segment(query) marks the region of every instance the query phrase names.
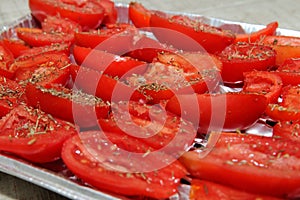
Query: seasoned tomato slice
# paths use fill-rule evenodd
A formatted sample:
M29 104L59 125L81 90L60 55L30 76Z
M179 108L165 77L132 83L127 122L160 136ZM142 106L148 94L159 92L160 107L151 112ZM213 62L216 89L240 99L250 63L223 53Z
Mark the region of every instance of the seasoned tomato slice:
M176 161L162 168L151 171L142 171L136 170L147 166L151 166L158 162L162 162L161 157L155 157L145 152L140 154L145 156L144 158L138 159L132 153L129 163L127 153L117 143L115 144L105 137L104 133L100 131L91 131L87 132L83 132L78 136L73 137L64 143L62 154L63 161L72 172L78 177L95 188L108 191L119 194L129 196L137 196L150 197L160 199L168 198L177 192L177 188L180 183L180 179L186 175L186 171L178 161ZM165 155L163 163L167 160L168 156ZM129 138L126 142L130 143L132 142ZM119 137L121 142L122 138L123 137Z
M300 136L299 138L300 130L300 122L298 121L279 121L273 128L273 137L277 137L284 138L288 139L292 141L300 142Z
M271 72L280 76L284 85L296 85L300 84L300 58L288 58L290 59L286 59L277 69L278 70Z
M219 28L211 26L190 18L186 16L179 15L169 16L167 14L160 12L156 12L151 15L150 22L150 26L154 28L152 30L160 42L172 45L178 49L200 51L204 49L210 53L220 52L227 46L234 42L235 36L234 34L228 31L223 30Z
M73 34L76 32L78 32L82 31L82 27L77 23L67 18L63 18L59 16L50 16L49 14L41 24L42 28L43 31L47 33L60 32L60 33Z
M152 12L144 7L141 3L135 2L130 2L128 11L129 13L129 18L136 27L140 28L145 27L149 27L150 25L150 20Z
M14 73L13 71L9 69L9 65L14 61L14 57L12 53L3 45L0 44L0 75L12 79L14 75Z
M52 116L37 109L23 105L20 105L13 109L4 117L0 121L0 150L3 151L12 153L33 162L42 163L54 161L60 158L62 145L66 140L77 133L77 130L73 124L54 118Z
M241 190L258 194L275 196L283 198L295 198L299 196L300 180L299 166L300 158L299 143L276 137L267 137L233 133L222 133L217 143L213 148L201 151L191 151L184 154L180 160L186 167L193 177L216 182L230 186Z
M234 83L243 81L243 73L255 70L262 71L269 69L275 65L276 52L270 47L261 45L246 43L237 43L229 46L222 51L218 56L222 63L223 63L222 76L224 82Z
M0 41L1 46L2 45L12 53L14 57L15 58L19 57L23 52L25 50L27 50L31 48L23 41L19 39L10 39L4 38L4 39Z

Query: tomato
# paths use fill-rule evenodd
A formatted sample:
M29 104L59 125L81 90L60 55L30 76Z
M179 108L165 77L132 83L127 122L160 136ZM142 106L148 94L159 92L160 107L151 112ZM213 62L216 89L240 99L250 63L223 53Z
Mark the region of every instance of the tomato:
M299 131L300 133L300 125L299 121L279 121L273 128L273 137L279 137L291 140L292 141L300 142Z
M276 65L281 65L286 59L291 58L299 58L300 56L300 39L299 37L289 36L285 36L279 35L281 36L269 36L265 37L262 41L262 43L266 45L270 45L276 52Z
M58 15L63 18L67 18L81 25L83 29L90 29L98 27L101 23L104 17L104 9L100 4L90 0L88 1L64 0L55 1L53 0L29 0L29 7L33 16L37 18L41 23L49 15L53 16Z
M24 41L17 39L6 39L6 38L1 41L0 40L1 45L5 46L6 50L7 49L13 54L14 58L16 58L20 56L23 52L24 51L30 49L30 47L26 45Z
M113 1L109 0L95 0L95 2L96 2L102 6L104 10L104 18L102 22L102 24L105 24L116 23L118 18L118 12Z
M220 29L216 27L211 26L207 24L201 23L186 16L177 15L173 16L167 16L166 14L157 12L152 14L150 20L150 26L155 28L151 29L160 42L169 44L179 49L187 50L202 51L204 47L204 49L210 53L221 52L225 47L229 45L234 41L235 37L231 32Z
M280 138L275 138L243 134L229 133L222 133L217 143L214 148L208 149L208 152L204 149L202 153L195 151L186 152L180 159L180 160L188 170L193 177L224 184L241 190L258 194L275 196L285 198L299 197L300 180L299 165L300 153L298 148L299 143L294 142Z
M183 118L191 121L199 126L199 132L204 133L215 130L222 130L229 131L244 130L248 128L255 123L264 112L266 108L267 104L267 100L265 96L256 94L238 93L228 93L224 94L197 94L197 98L196 102L190 102L194 95L178 95L171 98L168 102L166 106L166 110L170 111ZM197 102L198 106L194 106Z
M20 60L23 59L27 59L25 58L36 56L40 54L51 52L63 53L67 55L70 55L70 44L62 43L55 43L48 46L33 47L29 49L24 50L21 52L19 57L16 58Z
M300 86L286 86L282 88L282 102L281 102L277 104L269 104L266 110L266 114L270 116L272 119L284 121L293 120L300 120L300 100L299 96L300 92Z
M273 72L281 77L283 85L296 85L300 84L300 58L290 58L288 59L287 59L278 67L276 71Z
M0 97L1 95L0 102L0 118L2 118L4 116L11 110L22 102L24 102L24 99L22 94L24 93L24 90L19 84L12 80L8 79L3 76L0 76Z
M221 52L218 56L223 64L222 75L223 81L226 82L233 83L243 81L243 73L255 70L263 71L275 65L276 52L270 47L261 45L245 43L237 43L229 46Z
M258 31L247 34L237 34L236 37L235 42L247 42L251 43L258 42L264 38L265 37L270 35L274 35L276 34L276 30L278 27L278 22L277 21L269 23L266 27L259 30Z
M108 104L104 103L101 99L91 95L86 94L80 91L72 90L56 85L47 85L43 86L39 85L27 84L26 89L26 95L29 106L38 107L45 112L49 113L58 118L74 123L81 127L94 127L97 123L96 118L106 118L109 112L109 108Z
M60 158L62 145L64 141L77 133L75 126L58 119L51 117L51 115L45 113L40 110L31 108L24 105L20 105L13 109L4 117L0 121L0 147L1 151L9 152L33 162L40 163L50 162Z
M116 102L126 100L145 101L147 97L143 94L139 92L122 82L118 80L118 78L111 77L102 73L88 68L76 66L71 66L70 71L71 69L71 75L76 87L83 90L84 92L100 97L103 101Z
M242 191L223 185L208 181L205 180L193 179L191 184L190 197L189 195L190 200L215 200L224 199L245 200L277 200L275 199L279 200L280 199L274 197L268 196L263 196L258 194L254 194Z
M128 155L118 147L118 144L113 144L105 137L103 137L103 133L93 131L95 132L84 132L79 135L81 136L74 136L63 145L62 156L64 162L75 175L96 188L119 194L131 196L144 196L161 199L168 198L177 192L177 187L180 183L179 181L185 174L185 169L176 161L163 168L148 172L140 171L136 169L144 166L142 165L151 166L157 162L162 162L159 157L155 157L150 155L145 155L144 159L140 160L133 157L129 159L132 161L128 163Z
M16 28L17 35L20 39L24 41L31 46L43 46L50 45L56 43L70 43L74 42L74 35L72 34L67 34L59 32L53 32L49 33L45 32L41 29L37 28Z
M146 144L154 150L160 150L174 153L183 152L187 146L190 146L193 142L197 132L191 123L183 120L179 117L171 113L165 111L161 106L153 105L147 105L137 102L124 102L126 101L116 104L112 104L112 113L108 119L99 119L99 123L101 130L105 132L106 136L110 138L110 132L116 133L121 136L129 135L141 142Z
M257 93L265 95L266 98L268 103L277 103L279 97L281 93L282 86L282 82L281 77L277 75L267 71L250 71L252 72L248 72L244 73L245 79L244 78L243 92Z
M120 54L120 55L130 51L133 44L134 38L137 34L137 30L132 25L124 23L119 24L108 24L105 29L91 30L88 32L79 32L75 33L75 44L79 46L87 47L91 48L95 48L98 50L103 50L107 51L111 53Z
M2 45L0 45L0 75L12 79L14 75L14 72L9 69L9 65L14 61L14 57L12 53Z
M59 32L60 33L75 34L73 33L78 32L82 31L82 30L81 26L77 23L68 19L69 18L62 18L59 16L49 16L51 15L47 16L41 24L42 28L43 31L47 33Z
M140 28L145 27L149 27L150 25L150 20L152 12L144 7L141 3L135 2L130 2L128 10L128 16L129 18L136 27Z
M102 72L111 76L116 77L116 76L120 78L123 76L127 76L134 73L136 74L140 74L146 71L147 66L144 62L134 59L130 57L123 57L112 54L104 51L81 47L75 45L73 49L74 58L79 65L93 69Z

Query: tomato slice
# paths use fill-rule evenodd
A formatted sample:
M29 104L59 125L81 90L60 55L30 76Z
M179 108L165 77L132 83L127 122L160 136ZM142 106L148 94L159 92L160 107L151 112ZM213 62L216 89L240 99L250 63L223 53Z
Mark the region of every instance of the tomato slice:
M104 20L103 18L102 24L107 24L116 23L118 19L118 12L113 1L109 0L93 0L95 1L103 7L104 11Z
M29 7L33 16L37 18L41 22L43 22L45 18L49 15L54 16L58 15L63 18L67 18L81 25L83 29L87 30L88 29L92 29L98 27L101 23L104 17L104 10L102 6L98 3L94 1L90 1L62 0L57 1L51 0L29 0Z
M120 78L124 76L128 76L130 74L140 74L146 71L147 66L144 62L134 59L130 57L123 57L112 54L105 51L98 50L82 47L77 46L75 45L73 49L73 53L77 64L86 67L102 72L111 76L116 77L116 76Z
M237 34L236 37L235 42L247 42L251 43L258 42L264 38L264 37L269 36L275 35L276 31L276 30L278 27L278 23L276 20L275 22L268 23L266 27L259 30L258 31L247 34Z
M43 86L39 85L27 84L26 89L26 95L29 106L38 107L45 112L49 113L56 117L76 124L81 127L92 127L97 125L97 118L106 118L108 115L110 107L99 98L94 97L96 96L86 94L80 91L71 90L57 85L47 85Z
M273 72L281 77L283 85L296 85L300 84L300 58L290 58L288 59L287 59L278 67L276 71Z
M277 103L279 97L281 93L282 86L282 82L281 77L277 75L267 71L250 71L252 72L248 72L244 73L245 78L244 80L243 91L246 92L257 93L265 95L266 98L268 103Z
M265 37L262 43L266 45L270 45L276 52L276 65L281 65L286 59L291 58L299 58L300 56L300 39L299 37L289 36L285 36L279 35L277 36L269 36Z
M143 196L161 199L168 198L177 192L177 187L180 183L179 181L185 174L185 170L178 161L176 161L163 168L148 172L136 171L135 168L142 167L143 163L149 166L153 166L153 163L161 162L160 158L149 155L145 155L145 157L142 161L133 157L131 159L131 167L128 161L128 156L118 146L118 144L113 144L100 132L84 132L79 136L75 136L65 142L62 152L62 157L64 162L73 173L84 181L96 188L128 196ZM128 140L129 144L132 141Z
M8 79L3 76L0 76L0 97L1 95L0 102L0 118L2 118L4 116L11 110L17 106L22 102L24 102L24 98L22 94L24 94L24 88L22 88L19 84L12 80Z
M14 61L14 57L12 53L5 47L2 45L0 45L0 75L3 76L8 77L6 78L12 79L14 75L14 72L10 70L9 69L9 65Z
M140 28L145 27L149 27L150 25L150 20L152 12L144 7L141 3L135 2L130 2L128 10L129 15L128 16L129 18L136 27Z
M70 55L70 44L62 43L55 43L48 46L33 47L22 51L18 57L15 59L22 60L26 59L29 57L37 56L37 55L50 52L63 53L67 55Z
M186 153L179 159L194 177L227 185L241 190L258 194L275 196L283 198L291 198L299 196L300 181L299 170L299 165L300 153L298 149L299 143L294 142L280 138L275 138L233 133L222 133L216 145L208 152L204 149L202 153L208 153L202 157L200 152L192 151Z
M223 63L222 76L224 82L234 83L243 81L243 73L255 70L262 71L266 70L271 67L275 66L275 61L276 55L275 51L270 47L261 45L246 43L237 43L229 46L221 52L218 56L222 63Z
M250 193L242 191L223 185L208 181L205 180L193 179L191 184L190 197L189 195L190 200L213 200L224 199L245 200L252 200L256 199L265 200L279 200L279 198L277 198L269 196L265 196L257 194Z
M74 34L68 34L60 32L53 32L49 33L45 32L41 29L37 28L16 28L16 31L19 38L24 41L31 46L43 46L50 45L56 43L73 43L74 41Z
M4 117L0 121L0 150L3 151L12 153L28 160L32 162L41 163L51 162L60 158L62 145L64 141L77 133L75 126L71 124L52 117L51 115L45 113L40 110L31 108L24 105L20 105L13 109Z
M0 43L2 45L12 53L14 57L15 58L19 57L23 52L24 51L30 49L30 48L24 41L17 39L10 39L4 38Z
M210 53L220 52L227 46L231 44L235 40L235 35L229 31L226 31L219 28L208 25L192 19L186 16L178 15L172 16L168 16L164 13L156 12L151 15L150 22L150 26L155 28L151 29L160 42L169 44L179 49L199 51L203 51L203 48Z
M178 95L173 97L168 101L166 106L166 110L170 111L183 118L193 122L195 125L199 126L199 132L204 133L215 130L233 131L244 130L248 128L254 124L264 112L267 105L267 101L265 96L256 94L238 93L228 93L224 94L197 94L197 101L191 104L191 99L193 98L193 94L187 95ZM196 107L194 103L199 104Z
M41 24L42 28L43 31L48 33L59 32L59 33L74 34L75 32L79 32L82 31L82 27L77 23L67 18L63 18L59 16L49 16L51 15L47 16Z
M279 121L273 128L273 137L278 137L287 139L292 141L299 142L300 142L299 131L300 133L300 125L299 121Z

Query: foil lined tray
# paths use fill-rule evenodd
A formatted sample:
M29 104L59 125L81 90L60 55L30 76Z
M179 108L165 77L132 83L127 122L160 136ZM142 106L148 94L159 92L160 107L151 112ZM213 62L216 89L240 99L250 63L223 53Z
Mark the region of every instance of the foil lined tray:
M105 192L102 192L82 183L74 177L70 176L67 169L62 167L64 163L55 163L49 166L43 166L33 164L5 153L0 154L0 171L22 179L57 193L68 198L73 199L107 199L111 200L118 199L128 199L128 198ZM260 25L236 22L213 18L209 18L199 15L186 13L172 12L168 12L171 14L182 14L197 19L214 26L220 26L224 24L239 24L248 33L258 30L265 27L264 25ZM14 28L19 27L36 27L37 25L30 13L6 26L0 27L0 38L6 38L17 37ZM116 4L118 11L119 22L129 22L128 15L128 5L117 3ZM300 36L300 32L292 30L277 28L277 35ZM188 199L187 190L186 186L182 185L179 190L183 193L170 197L171 200L184 199ZM59 166L60 170L57 170L57 166Z

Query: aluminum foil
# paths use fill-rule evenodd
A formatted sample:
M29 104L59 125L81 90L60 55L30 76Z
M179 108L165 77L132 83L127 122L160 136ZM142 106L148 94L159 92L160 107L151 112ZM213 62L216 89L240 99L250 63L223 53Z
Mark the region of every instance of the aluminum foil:
M82 183L74 177L69 175L67 169L62 167L63 163L55 163L51 166L38 166L7 154L0 154L0 171L17 177L42 187L57 193L71 199L107 199L111 200L116 199L129 199L122 196L118 196L114 194L110 194L106 192L102 192ZM264 25L259 25L244 23L242 23L213 18L208 18L200 15L185 13L172 12L169 14L183 14L193 18L197 19L214 26L220 26L224 24L240 24L247 34L265 27ZM29 14L6 26L0 27L0 38L7 38L16 37L15 27L36 27L37 23L33 20L31 15ZM128 15L128 6L120 3L116 3L119 15L119 22L129 22ZM187 185L183 185L179 187L182 194L175 195L169 199L171 200L184 199L188 199L187 191L188 191ZM277 35L300 36L300 32L286 29L279 29L277 29ZM62 169L55 169L58 165Z

